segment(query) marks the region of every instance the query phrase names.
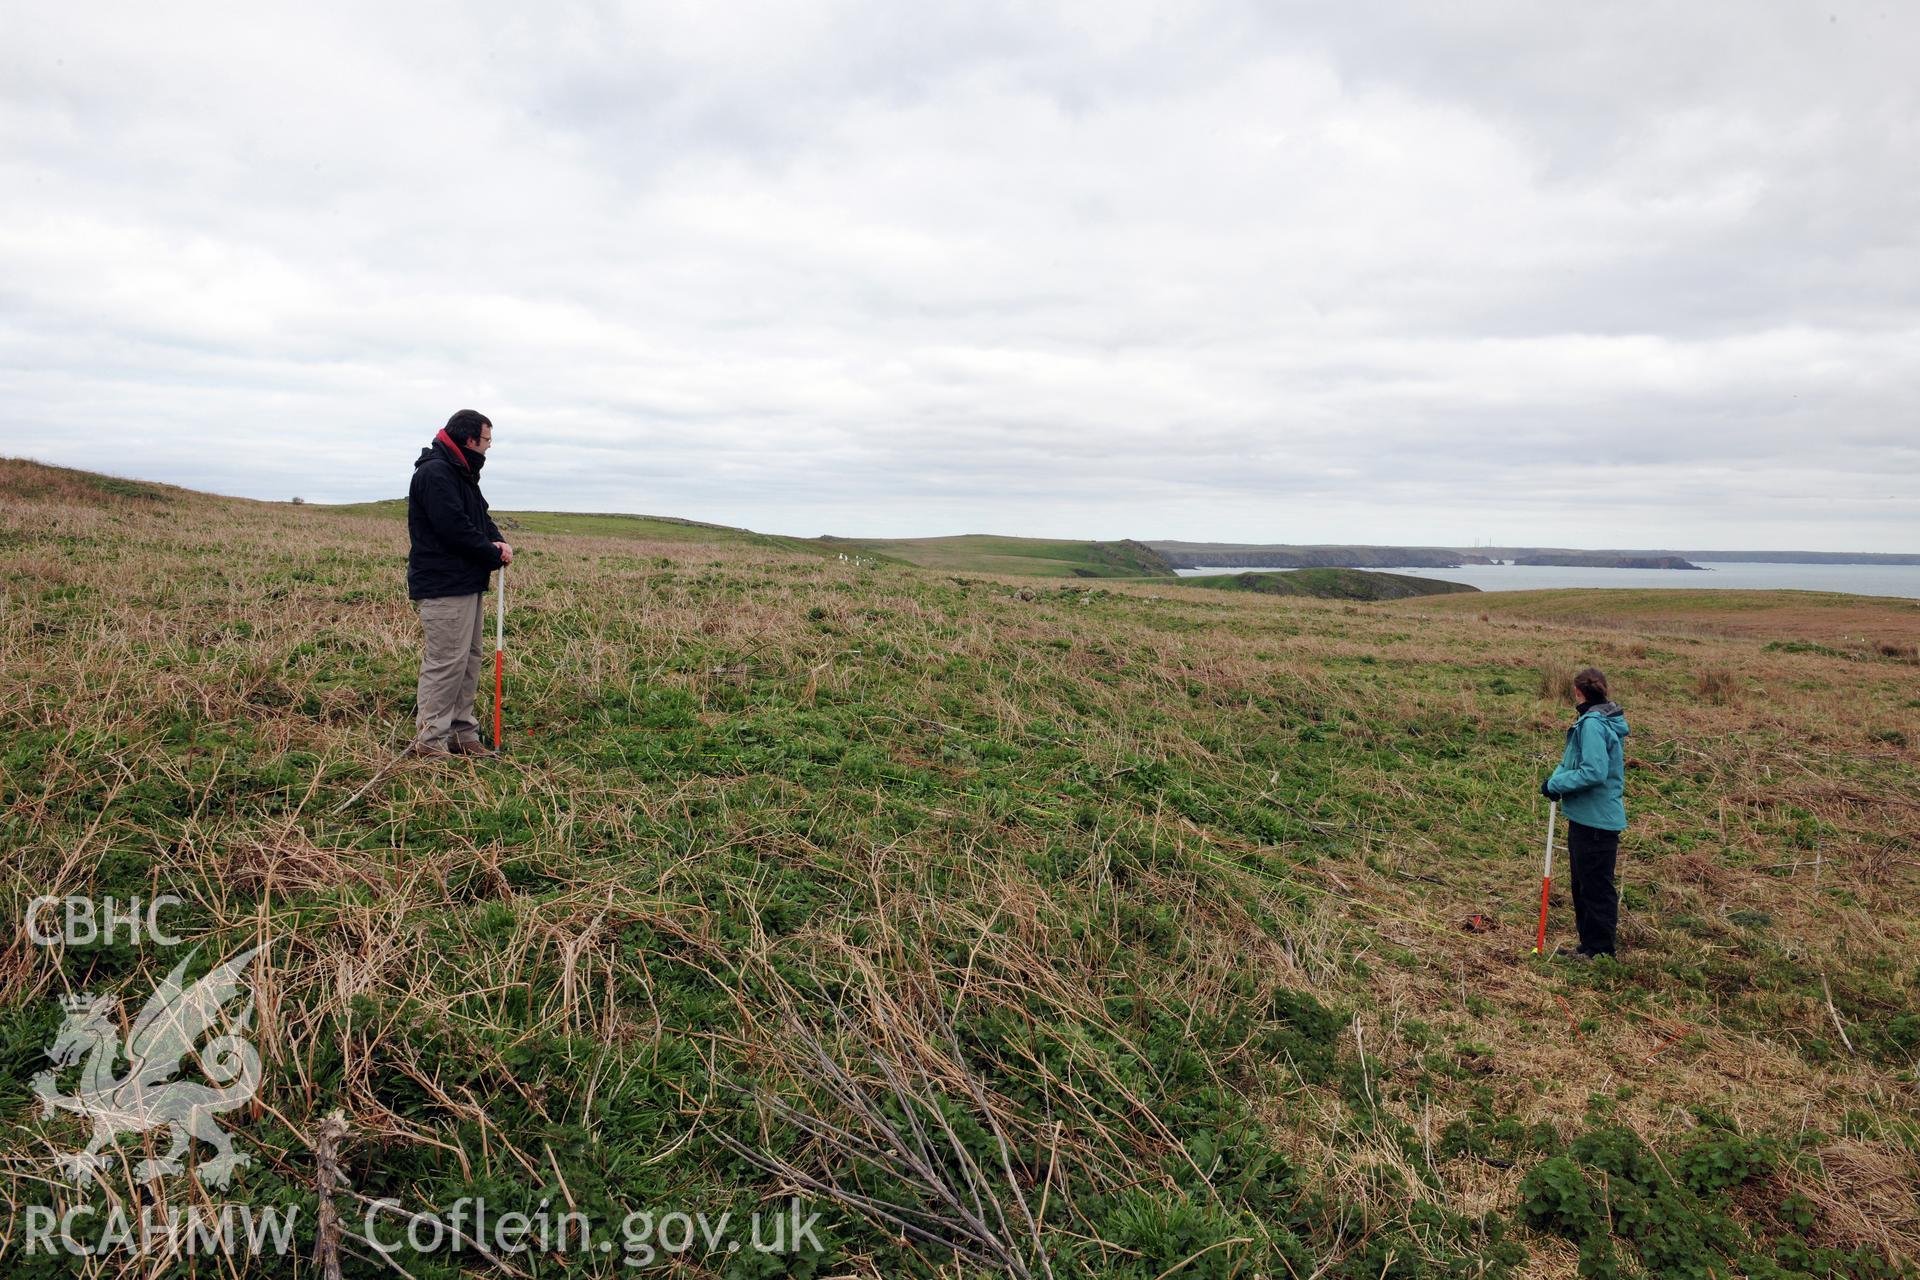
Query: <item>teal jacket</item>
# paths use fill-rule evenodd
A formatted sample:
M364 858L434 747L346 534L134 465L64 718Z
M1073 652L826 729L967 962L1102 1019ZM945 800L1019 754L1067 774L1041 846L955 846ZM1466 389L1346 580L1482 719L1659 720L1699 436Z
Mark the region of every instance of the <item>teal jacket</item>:
M1624 801L1624 740L1631 731L1620 707L1608 701L1586 708L1567 731L1567 740L1561 763L1548 779L1544 789L1560 803L1567 819L1589 827L1613 831L1625 830L1627 823Z

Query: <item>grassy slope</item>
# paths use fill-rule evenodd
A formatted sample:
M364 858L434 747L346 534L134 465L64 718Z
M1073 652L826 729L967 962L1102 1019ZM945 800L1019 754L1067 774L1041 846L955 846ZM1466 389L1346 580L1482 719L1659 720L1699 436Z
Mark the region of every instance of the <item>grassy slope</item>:
M1350 567L1375 564L1382 567L1443 566L1460 563L1464 554L1451 548L1334 544L1250 544L1193 542L1154 539L1144 544L1184 567L1209 567L1235 564L1235 557L1246 555L1264 562L1254 567Z
M1046 577L1166 577L1171 571L1154 551L1138 543L1053 540L981 535L915 539L793 538L755 533L748 530L663 517L542 512L495 512L505 528L535 532L775 548L814 554L849 555L948 571ZM316 508L340 515L404 517L405 500L391 500Z
M1234 574L1191 576L1180 579L1184 586L1286 596L1309 596L1326 599L1377 601L1458 593L1471 593L1477 590L1467 585L1419 577L1343 568L1324 568L1274 572L1247 572Z
M630 1206L743 1209L789 1185L760 1164L831 1181L855 1162L737 1090L756 1083L799 1112L849 1127L890 1070L924 1124L933 1097L979 1166L1014 1171L1002 1247L1032 1257L1016 1198L1035 1210L1054 1276L1393 1276L1573 1274L1580 1238L1682 1275L1708 1255L1838 1250L1798 1273L1858 1275L1920 1243L1915 1077L1920 704L1906 663L1767 651L1758 637L1678 636L1452 609L1449 598L1368 606L1107 584L1034 592L745 545L527 534L515 572L510 761L480 768L404 763L339 814L409 732L418 630L399 592L404 536L391 520L198 498L125 496L0 465L0 782L9 911L42 892L186 897L170 923L213 953L268 939L270 980L258 984L265 1105L237 1125L258 1162L240 1184L249 1200L312 1202L312 1126L338 1106L355 1128L345 1170L357 1191L422 1209L481 1192L497 1207L563 1196L604 1221ZM1544 772L1567 712L1536 697L1541 670L1604 665L1634 720L1623 966L1588 970L1529 960ZM85 1136L70 1119L37 1120L26 1090L69 989L121 990L137 1004L174 957L123 945L60 953L15 946L0 981L0 1183L15 1206L47 1203L46 1153ZM820 1276L932 1276L942 1256L837 1207ZM930 1200L907 1179L869 1176L866 1186L905 1204ZM687 1275L780 1275L722 1258ZM453 1275L447 1259L402 1258L414 1275ZM0 1266L23 1267L15 1227Z
M668 517L619 514L552 512L526 512L497 510L492 513L505 533L525 532L711 545L756 547L822 554L827 552L818 541L757 533L746 529ZM340 516L405 519L407 506L405 499L391 499L353 504L313 505L312 510Z
M1822 592L1649 589L1570 589L1526 592L1489 592L1435 603L1444 608L1483 613L1490 618L1535 620L1600 629L1639 629L1663 633L1752 639L1779 644L1815 644L1838 650L1885 656L1910 655L1920 640L1920 601Z
M1157 554L1142 544L1129 541L1110 542L1053 540L965 534L956 537L882 540L824 539L827 544L848 547L928 568L957 572L990 572L1028 576L1122 578L1171 576L1171 570Z

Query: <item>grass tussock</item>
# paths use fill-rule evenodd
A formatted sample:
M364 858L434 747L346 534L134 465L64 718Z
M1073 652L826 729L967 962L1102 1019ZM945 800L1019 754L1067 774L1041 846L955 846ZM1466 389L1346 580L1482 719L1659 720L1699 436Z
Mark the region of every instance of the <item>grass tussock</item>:
M251 1203L338 1203L350 1275L363 1196L421 1213L478 1194L502 1212L563 1203L612 1224L634 1207L753 1211L795 1195L827 1215L827 1256L751 1269L723 1255L678 1259L685 1276L1427 1277L1709 1273L1900 1276L1920 1249L1917 821L1920 707L1900 667L1808 634L1673 633L1527 617L1500 603L1333 604L1126 584L973 577L733 541L526 532L511 576L508 759L480 766L393 759L410 732L418 627L401 594L404 532L392 517L171 495L155 502L13 465L0 474L0 866L13 919L39 894L182 898L167 926L210 958L264 945L252 983L264 1089L231 1126L256 1160L239 1185ZM1535 788L1561 746L1573 670L1598 654L1632 723L1620 965L1578 966L1530 958L1544 807ZM49 1158L86 1140L76 1119L40 1116L29 1088L70 991L115 993L135 1010L176 953L131 944L37 947L17 933L0 954L0 1212L134 1195L123 1170L98 1193L51 1182ZM0 1236L0 1266L49 1274L147 1274L134 1261L25 1258L18 1229ZM1739 671L1756 696L1715 703L1698 685L1703 670ZM469 1255L472 1274L534 1273L530 1262ZM1551 947L1569 938L1567 903L1556 893ZM414 1274L455 1274L450 1261L406 1258ZM598 1257L550 1259L597 1275Z
M1565 705L1573 698L1575 690L1573 677L1577 669L1559 661L1551 661L1538 667L1537 696L1543 701Z
M1740 683L1734 672L1724 667L1709 667L1698 672L1694 685L1695 695L1702 700L1715 706L1723 706L1735 701L1740 696Z

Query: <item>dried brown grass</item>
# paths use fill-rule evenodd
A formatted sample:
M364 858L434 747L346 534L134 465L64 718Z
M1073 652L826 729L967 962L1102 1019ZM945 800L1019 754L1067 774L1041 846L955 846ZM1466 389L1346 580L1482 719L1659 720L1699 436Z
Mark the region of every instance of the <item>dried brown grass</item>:
M369 558L398 563L404 534L391 522L302 511L303 536L260 563L232 549L273 544L283 511L178 497L162 513L61 482L8 490L0 534L128 538L121 555L59 562L38 551L10 552L0 632L0 719L66 734L36 785L11 791L3 816L28 833L7 876L9 898L81 888L106 846L142 848L184 874L209 920L276 943L257 987L262 1042L280 1082L272 1099L298 1131L338 1104L364 1139L431 1146L461 1168L543 1170L544 1154L438 1076L405 1016L359 1017L356 996L474 1030L505 1025L504 1001L530 994L536 1034L581 1033L616 1049L645 1047L669 1031L656 1011L615 995L619 980L653 990L649 959L617 945L622 925L641 922L739 994L739 1026L706 1037L804 1095L819 1066L772 994L723 980L731 971L857 981L862 1019L815 1038L857 1082L885 1088L881 1062L907 1066L1003 1127L1024 1188L1047 1187L1048 1170L1117 1183L1160 1168L1182 1145L1138 1092L1118 1111L1095 1105L1075 1079L1111 1069L1080 1051L997 1064L1060 1101L1053 1126L1006 1104L940 1034L950 1010L1045 1008L1057 1028L1092 1027L1131 1042L1104 1004L1115 975L1084 921L1116 934L1127 902L1166 905L1184 939L1180 966L1137 974L1141 1000L1192 1016L1305 988L1353 1010L1380 1095L1423 1135L1466 1113L1464 1091L1440 1092L1415 1109L1406 1088L1449 1045L1481 1045L1484 1082L1507 1111L1575 1133L1593 1093L1630 1088L1620 1119L1653 1139L1684 1129L1703 1100L1754 1131L1844 1130L1850 1109L1912 1121L1911 1085L1895 1066L1858 1056L1816 1064L1800 1048L1831 1033L1828 1009L1802 992L1782 993L1771 1026L1731 1026L1705 962L1730 954L1837 974L1916 951L1913 749L1871 735L1920 730L1874 664L1764 651L1762 638L1702 633L1672 660L1670 635L1305 600L1186 598L1167 585L1100 584L1129 605L1091 617L1077 594L1006 579L956 619L904 588L750 549L528 535L513 607L562 636L540 655L541 677L589 702L650 687L686 690L714 724L736 689L770 680L810 706L859 695L882 662L907 685L869 729L899 759L932 764L954 731L941 704L946 659L992 662L1000 680L978 711L1008 737L1044 717L1110 777L1142 760L1179 762L1232 778L1242 749L1197 712L1142 721L1140 707L1311 707L1356 750L1323 796L1274 795L1269 772L1243 770L1248 794L1297 812L1303 835L1268 846L1160 806L1086 835L1081 870L1050 882L1025 869L1057 829L1022 817L1066 808L1040 781L984 838L946 798L908 838L831 852L773 821L779 803L727 776L639 786L558 761L522 780L404 765L376 791L379 823L396 830L444 807L532 797L552 890L537 901L514 889L506 864L523 849L478 840L421 857L392 842L345 843L322 815L350 779L364 781L406 734L408 685L321 686L292 654L306 643L403 668L417 627L393 593L363 592ZM1525 959L1539 838L1522 808L1506 861L1459 849L1457 830L1498 826L1500 801L1422 830L1424 759L1403 732L1440 720L1533 737L1550 763L1579 659L1610 644L1628 664L1609 668L1636 724L1624 879L1654 896L1626 917L1629 979L1649 994L1644 1010L1603 1008L1583 1031L1561 974ZM1330 1187L1391 1214L1376 1173L1392 1168L1418 1187L1430 1153L1370 1136L1338 1093L1233 1052L1205 1064L1211 1078L1245 1092L1296 1161ZM815 869L850 905L779 937L723 946L711 907L690 906L686 868L722 845ZM1822 1148L1824 1221L1833 1238L1920 1251L1910 1196L1920 1165L1892 1140L1847 1139ZM271 820L230 808L229 761L200 774L162 737L174 717L247 725L268 753L305 752L317 763ZM173 779L194 807L184 838L164 845L108 816L141 776ZM422 933L478 898L508 905L513 928L480 968ZM1440 1160L1438 1201L1464 1213L1511 1206L1521 1170ZM1372 685L1442 664L1539 677L1540 705L1491 702L1468 676L1386 697ZM654 818L697 810L725 815L695 848L638 876L626 861ZM40 999L60 988L59 966L15 938L0 967L0 1000ZM52 588L93 592L86 624L51 635L28 595ZM345 1097L322 1098L308 1061L318 1040L344 1029ZM1174 846L1180 857L1120 884L1109 851L1121 840ZM1711 844L1700 847L1700 820L1659 800L1662 782L1694 779L1714 803ZM710 564L755 586L747 601L703 596L688 575ZM398 1114L378 1083L395 1072L415 1083L440 1117ZM1698 672L1738 670L1763 696L1717 701L1698 689ZM55 801L98 788L98 820L53 831ZM643 639L629 652L607 630L601 604L617 591ZM1726 922L1736 909L1769 915L1777 957ZM1563 1246L1535 1239L1532 1275L1573 1274ZM1819 825L1813 848L1780 845L1787 809ZM676 659L690 635L725 647L726 657L691 668ZM483 1150L449 1142L445 1117L462 1117L487 1136ZM480 1071L513 1078L495 1047L474 1048ZM519 731L564 733L533 705ZM1494 921L1483 934L1457 927L1471 913ZM297 925L273 904L302 898ZM927 865L952 877L934 893Z

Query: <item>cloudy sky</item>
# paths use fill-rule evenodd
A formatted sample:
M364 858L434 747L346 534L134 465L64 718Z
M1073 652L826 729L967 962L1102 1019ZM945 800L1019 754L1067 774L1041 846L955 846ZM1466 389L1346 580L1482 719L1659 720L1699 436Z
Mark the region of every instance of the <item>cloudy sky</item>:
M222 5L0 1L0 451L248 496L348 501L403 493L414 453L454 408L479 407L497 423L487 487L495 506L669 513L797 534L1011 533L1204 539L1920 550L1920 8L1890 3L1145 3L524 3Z

